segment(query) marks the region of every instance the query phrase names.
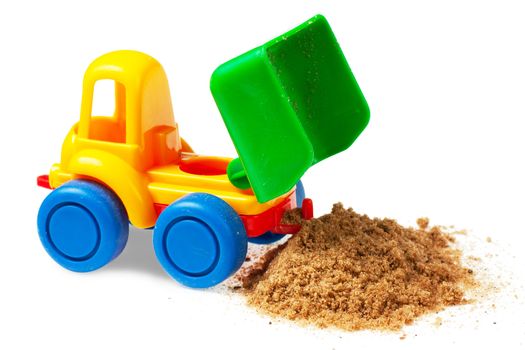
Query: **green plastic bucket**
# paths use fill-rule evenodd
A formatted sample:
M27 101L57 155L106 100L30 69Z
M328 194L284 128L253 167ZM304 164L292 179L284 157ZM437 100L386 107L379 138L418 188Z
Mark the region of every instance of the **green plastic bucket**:
M211 78L211 90L239 156L228 166L228 174L231 182L239 188L252 188L259 202L266 202L289 191L312 165L348 148L365 128L369 120L369 108L329 25L324 16L318 15L303 24L263 45L225 63L217 68Z

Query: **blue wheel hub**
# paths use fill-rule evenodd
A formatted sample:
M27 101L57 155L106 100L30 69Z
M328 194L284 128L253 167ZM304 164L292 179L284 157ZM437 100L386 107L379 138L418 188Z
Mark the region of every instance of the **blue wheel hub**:
M47 230L49 237L50 243L53 244L57 251L69 259L78 260L83 260L87 259L94 254L100 242L100 230L98 224L92 214L81 206L72 204L61 206L54 210L50 215L47 224Z
M186 219L177 222L170 227L166 234L164 243L166 252L173 265L184 273L193 276L203 276L210 272L215 266L220 255L218 243L213 231L204 223L196 220Z

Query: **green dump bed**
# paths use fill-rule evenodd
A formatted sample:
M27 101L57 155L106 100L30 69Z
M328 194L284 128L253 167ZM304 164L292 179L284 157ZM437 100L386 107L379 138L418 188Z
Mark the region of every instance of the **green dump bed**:
M258 200L263 203L285 193L295 185L310 166L348 148L365 128L369 120L369 108L329 25L324 16L318 15L283 35L218 67L211 77L211 90L240 158L232 162L227 170L232 183L241 188L251 186Z

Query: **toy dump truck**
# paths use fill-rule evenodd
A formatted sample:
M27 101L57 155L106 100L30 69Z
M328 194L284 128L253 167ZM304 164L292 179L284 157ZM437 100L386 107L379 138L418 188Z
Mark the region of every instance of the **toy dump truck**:
M245 260L248 242L266 244L298 231L300 226L280 223L285 210L301 207L303 217L308 220L313 214L312 200L306 199L300 178L309 167L327 157L348 148L366 126L370 115L367 104L324 17L317 16L293 30L220 66L212 75L211 90L238 153L238 159L197 155L179 134L179 129L174 119L167 78L161 65L152 57L136 51L117 51L101 56L88 67L84 77L80 119L70 130L63 144L60 163L53 165L48 175L38 176L37 184L53 190L42 203L38 215L38 230L41 241L48 253L57 263L72 271L85 272L98 269L118 256L126 245L130 223L139 228L153 228L153 246L160 264L177 281L189 287L208 287L218 284L237 271ZM112 116L92 116L92 105L95 83L101 80L113 80L115 88L115 110Z

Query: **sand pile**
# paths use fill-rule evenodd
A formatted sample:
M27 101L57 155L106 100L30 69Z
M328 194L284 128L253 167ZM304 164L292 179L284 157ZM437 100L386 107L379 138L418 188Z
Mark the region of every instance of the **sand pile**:
M270 252L240 276L249 304L270 315L312 323L322 327L334 326L348 330L369 329L383 329L396 330L423 314L439 310L447 306L467 303L464 290L475 285L471 270L460 266L460 252L449 246L455 239L436 227L428 228L428 219L418 219L418 229L404 227L390 219L372 219L336 204L330 214L305 222L302 230L282 246ZM290 213L288 220L295 220L298 216Z

